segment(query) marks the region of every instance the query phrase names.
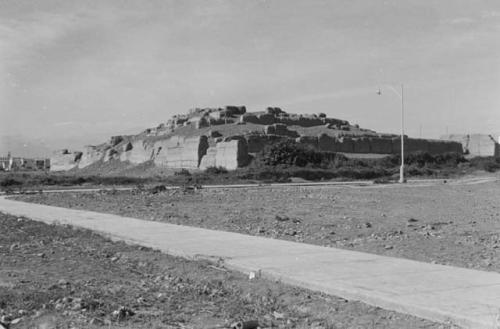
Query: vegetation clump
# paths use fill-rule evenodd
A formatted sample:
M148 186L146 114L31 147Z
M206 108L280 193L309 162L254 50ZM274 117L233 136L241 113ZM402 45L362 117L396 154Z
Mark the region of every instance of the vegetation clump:
M205 173L210 175L212 174L216 175L223 174L227 174L228 172L229 171L225 168L221 166L210 166L212 167L208 167L205 169Z

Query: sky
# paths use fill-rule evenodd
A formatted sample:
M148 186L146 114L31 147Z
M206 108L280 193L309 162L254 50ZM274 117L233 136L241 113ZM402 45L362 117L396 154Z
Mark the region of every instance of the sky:
M250 111L261 110L268 106L278 106L291 113L324 113L376 131L398 133L401 126L401 100L398 94L404 84L405 132L412 137L436 138L445 133L483 133L500 134L500 0L331 0L327 1L265 0L178 0L106 0L0 0L0 136L17 136L26 140L37 140L55 147L71 147L102 142L110 135L138 132L166 121L173 115L186 112L190 108L245 104Z

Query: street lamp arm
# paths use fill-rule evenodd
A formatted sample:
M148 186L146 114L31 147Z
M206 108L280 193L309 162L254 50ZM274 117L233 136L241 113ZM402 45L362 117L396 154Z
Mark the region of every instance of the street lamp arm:
M401 99L403 99L403 97L402 93L398 92L392 85L387 85L385 86L389 89Z

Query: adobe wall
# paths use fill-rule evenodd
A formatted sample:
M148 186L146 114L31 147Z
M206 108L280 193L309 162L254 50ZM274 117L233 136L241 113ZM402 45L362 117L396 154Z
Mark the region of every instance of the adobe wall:
M344 120L337 119L333 118L324 118L322 119L324 124L331 125L339 127L344 126L348 126L350 125L348 121Z
M223 167L229 170L234 170L240 167L243 167L247 165L249 161L247 142L243 139L233 139L235 140L226 141L218 143L208 149L206 155L201 160L200 169L205 169L209 167Z
M420 151L424 152L435 153L440 153L436 152L440 146L435 144L425 139L413 139L404 137L404 151L407 153L411 153ZM401 148L401 143L400 145L401 138L396 138L398 139L394 139L394 144L393 146L395 153L399 153Z
M275 135L248 135L244 138L246 138L248 150L248 153L257 153L263 150L266 146L275 144L288 139L288 137Z
M295 141L296 143L312 147L315 149L319 149L318 141L318 137L312 136L302 136L295 139Z
M274 124L272 125L268 125L264 127L264 133L268 135L275 135L292 137L294 138L299 137L299 135L296 131L290 130L288 129L287 125L283 124Z
M120 147L114 148L116 147L110 147L112 148L107 148L104 152L104 154L103 161L106 162L113 160L120 160L121 154L121 149Z
M395 152L392 140L388 138L382 138L372 137L374 138L370 138L370 142L371 148L370 153L379 154L391 154Z
M83 168L88 166L103 159L104 157L104 152L95 146L87 145L89 146L86 146L83 152L80 160L78 163L78 168Z
M303 127L307 127L320 126L325 124L324 120L318 117L313 117L295 116L292 116L288 117L277 118L277 123L279 123L287 125L294 125Z
M458 142L462 145L463 151L471 156L500 156L500 146L492 135L482 134L472 134L468 135L464 134L453 134L451 135L446 135L441 137L441 139Z
M427 152L431 154L437 154L450 152L463 153L462 146L460 143L452 141L421 139L409 138L405 136L404 143L404 149L406 153L410 153L419 151L422 152ZM392 138L393 148L393 153L399 153L401 149L401 141L400 137Z
M153 147L155 151L154 160L155 165L164 166L172 168L189 168L193 169L199 167L202 158L207 152L208 146L208 140L206 136L191 137L187 138L180 136L172 136L172 137L164 140L160 140L155 142Z
M396 154L400 152L401 146L401 138L393 138L361 137L357 138L349 137L343 137L339 138L323 134L318 137L318 149L322 151L349 153L362 153L385 154ZM462 147L460 143L451 141L433 140L405 138L404 146L407 153L415 152L419 151L434 154L452 152L462 153ZM312 144L309 140L308 144Z
M129 143L125 144L124 148L119 157L120 161L129 161L130 163L137 164L143 163L152 159L154 155L154 150L152 146L148 145L142 140L136 140Z
M497 144L494 138L490 135L476 134L471 134L469 138L469 143L468 148L470 155L481 156L495 156Z
M264 113L258 114L248 113L246 113L240 117L240 122L244 122L263 125L271 125L277 122L275 116L271 114Z
M318 138L318 148L320 151L333 152L337 152L354 153L355 148L353 139L348 137L344 137L338 138L330 136L326 134L321 134Z
M51 163L50 171L64 171L72 169L77 166L82 154L81 152L71 152L67 150L60 150L54 152L50 158L50 165Z
M289 126L297 126L306 127L322 126L326 124L333 125L338 127L350 125L348 121L331 118L324 118L312 115L290 115L288 114L284 115L269 113L246 113L240 117L240 122L246 122L250 123L263 125L282 124Z
M217 147L215 146L211 146L207 149L207 153L201 159L199 168L204 170L208 168L209 167L217 167L217 163L216 159L217 155Z
M450 152L463 153L462 145L460 143L452 141L431 140L427 140L428 146L428 152L432 154L436 154Z

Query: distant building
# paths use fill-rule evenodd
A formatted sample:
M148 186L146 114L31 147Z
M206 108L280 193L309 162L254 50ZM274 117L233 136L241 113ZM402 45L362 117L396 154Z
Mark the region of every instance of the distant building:
M46 158L34 158L12 157L10 153L6 156L0 157L0 169L6 171L23 171L46 170L50 170L50 159Z
M0 157L0 169L5 171L9 171L10 170L10 166L9 161L10 163L10 157Z
M461 143L465 154L469 154L471 156L491 156L500 157L500 136L497 141L492 135L482 134L452 134L442 136L441 139L456 141Z

